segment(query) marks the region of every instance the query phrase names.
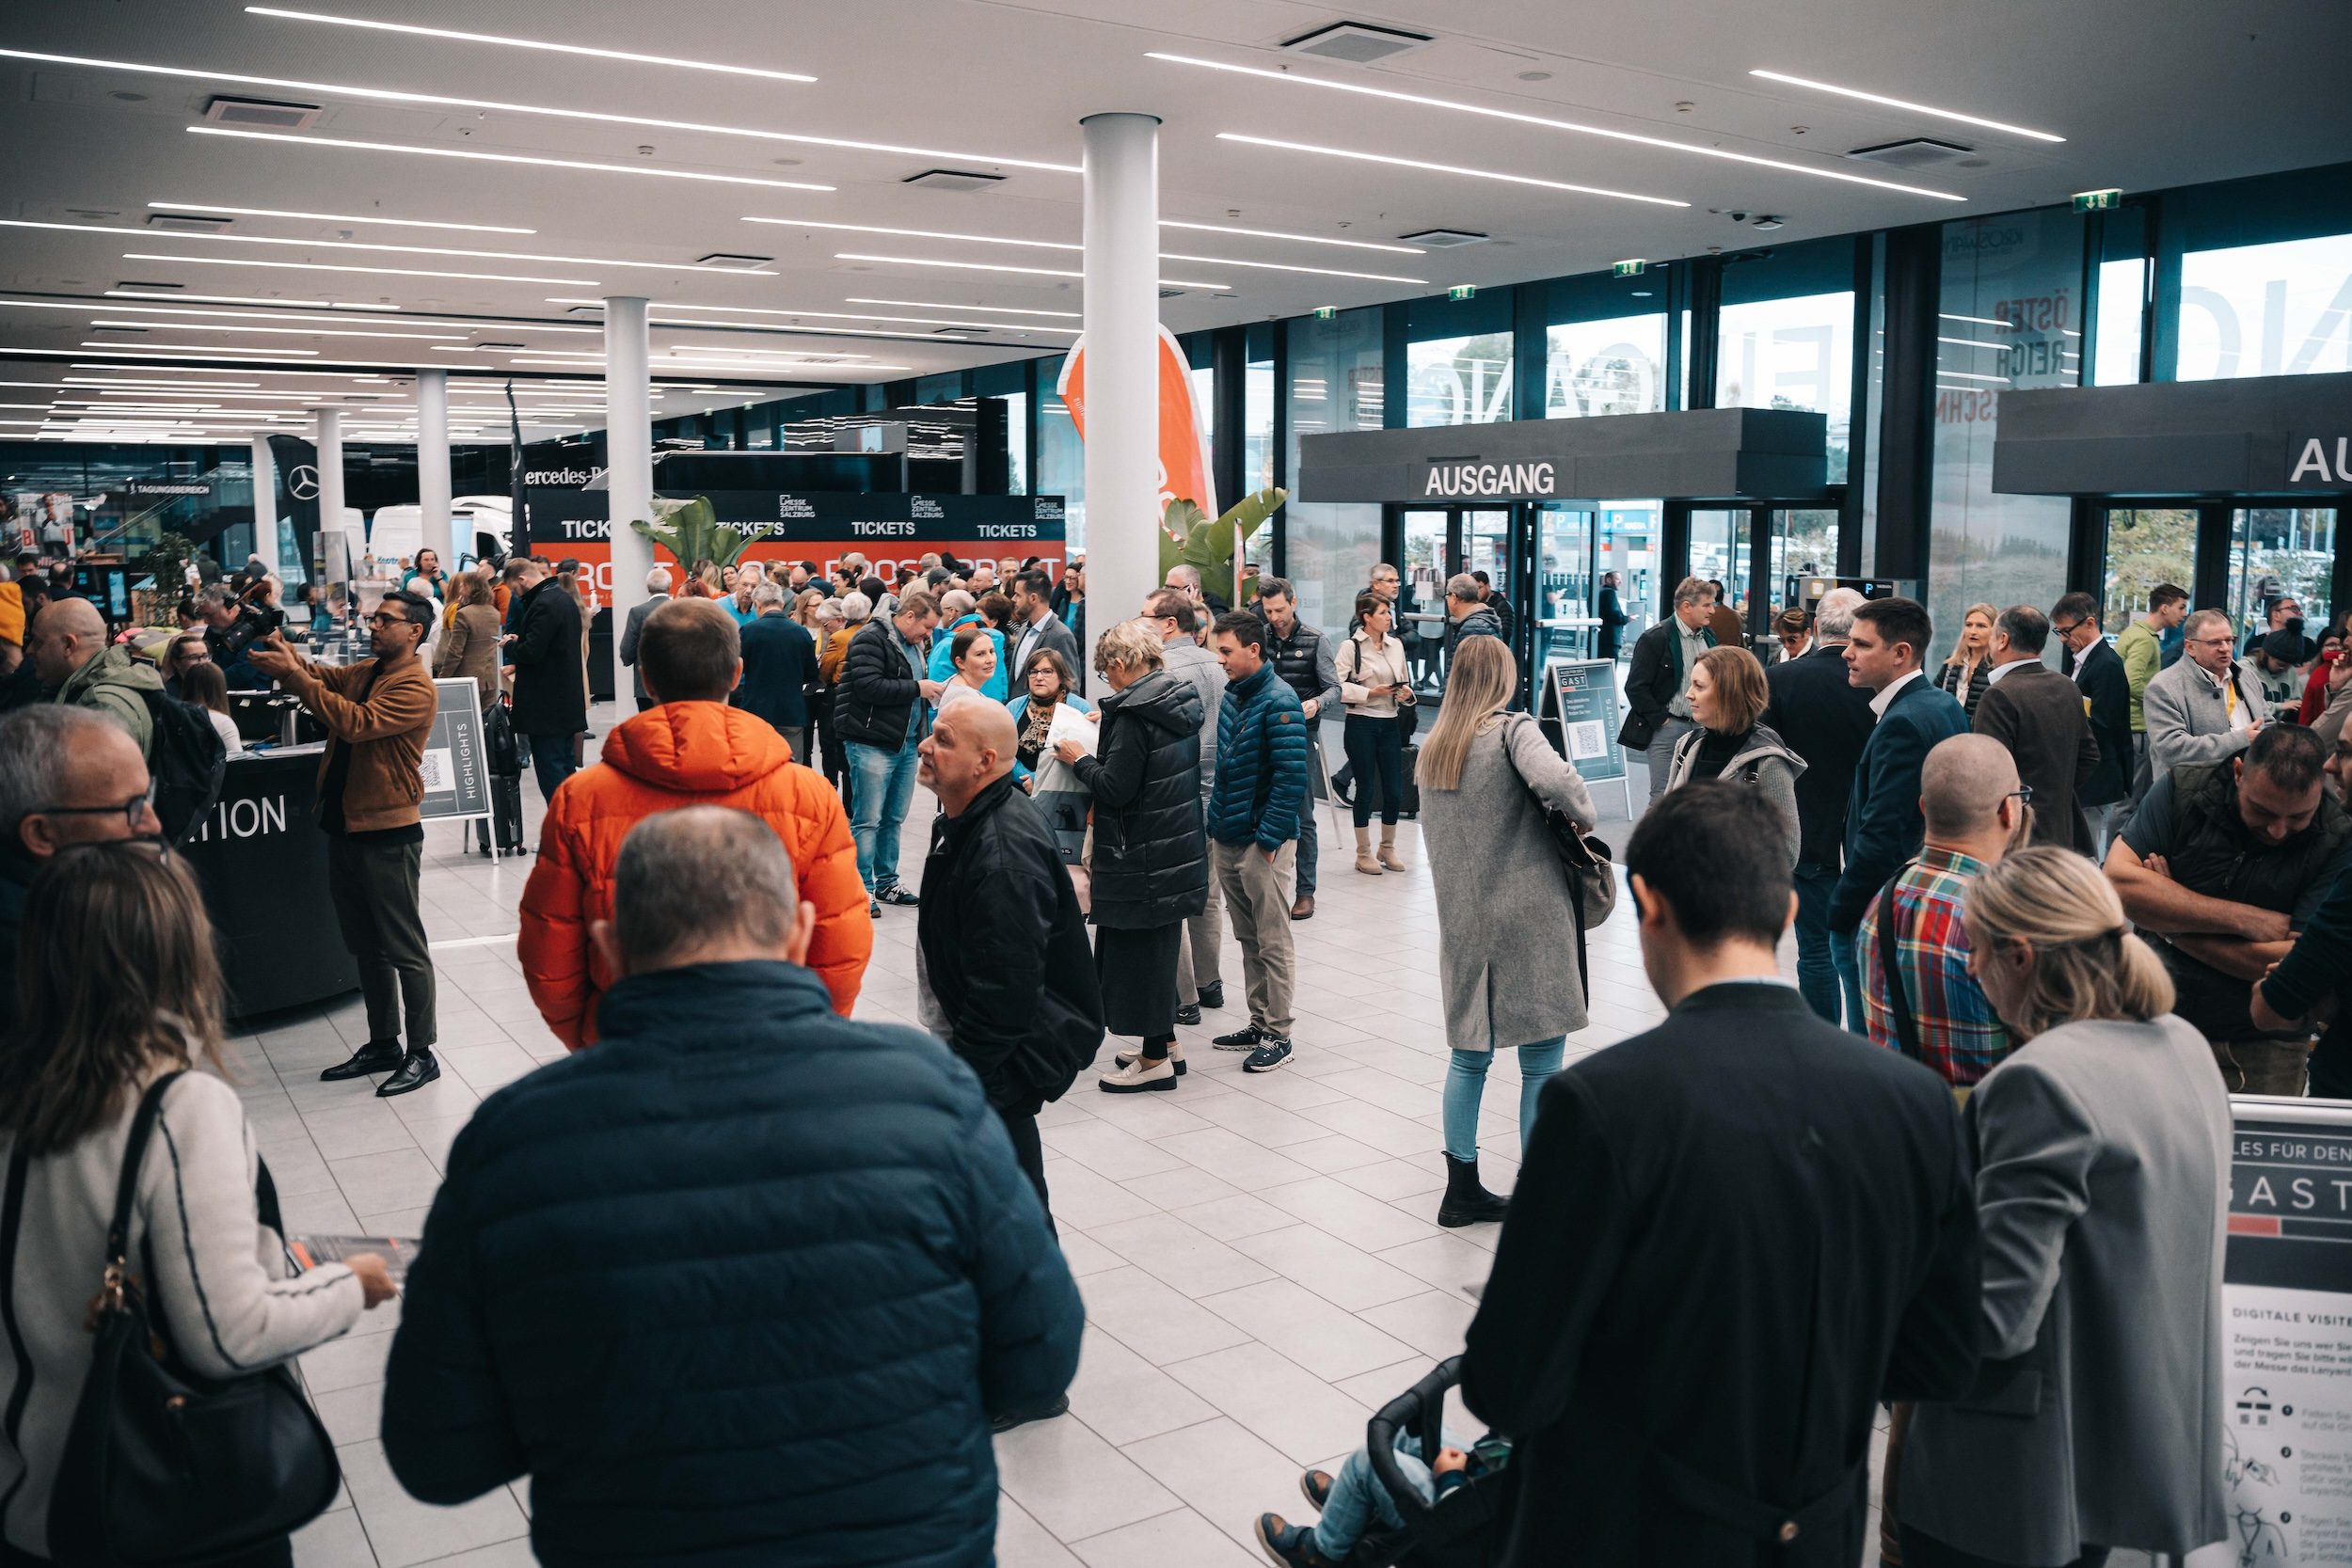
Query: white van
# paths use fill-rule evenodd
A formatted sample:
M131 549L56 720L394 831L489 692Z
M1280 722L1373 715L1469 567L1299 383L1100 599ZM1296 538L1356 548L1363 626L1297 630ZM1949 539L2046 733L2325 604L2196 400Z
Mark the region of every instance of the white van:
M449 570L462 570L486 558L505 556L512 537L511 498L503 496L479 495L453 498L452 504L452 530L457 560L444 563ZM421 505L398 505L379 508L370 519L367 535L368 549L380 561L412 560L422 544Z

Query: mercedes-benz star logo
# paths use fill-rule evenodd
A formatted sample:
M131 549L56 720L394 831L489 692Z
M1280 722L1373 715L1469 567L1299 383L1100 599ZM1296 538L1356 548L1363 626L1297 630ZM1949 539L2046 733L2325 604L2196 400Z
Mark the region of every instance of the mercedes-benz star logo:
M296 499L313 499L320 494L320 482L318 470L313 465L298 465L292 469L288 481L289 493Z

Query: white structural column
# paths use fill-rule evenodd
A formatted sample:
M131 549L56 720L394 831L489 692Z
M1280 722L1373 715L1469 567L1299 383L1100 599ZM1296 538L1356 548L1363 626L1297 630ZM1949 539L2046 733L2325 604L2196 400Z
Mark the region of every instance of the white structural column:
M325 407L315 410L316 425L315 435L318 514L322 530L344 529L344 481L341 409ZM351 542L355 565L363 549L364 540L356 536Z
M444 572L454 570L455 561L453 533L451 454L449 433L448 373L444 369L420 369L417 372L418 433L418 467L421 505L421 547L434 550Z
M1108 112L1085 118L1083 164L1085 496L1089 641L1139 610L1144 598L1159 583L1158 317L1157 117Z
M649 507L652 492L647 317L647 299L617 295L605 299L608 474L612 578L608 591L615 664L613 689L617 696L633 690L628 670L619 664L618 652L628 611L647 597L645 579L653 565L653 544L629 526L633 520L654 521Z
M289 569L294 564L281 558L276 502L276 481L274 460L267 435L257 434L251 437L251 489L254 518L254 553L261 555L285 581L293 581ZM298 599L299 595L290 594L288 597Z

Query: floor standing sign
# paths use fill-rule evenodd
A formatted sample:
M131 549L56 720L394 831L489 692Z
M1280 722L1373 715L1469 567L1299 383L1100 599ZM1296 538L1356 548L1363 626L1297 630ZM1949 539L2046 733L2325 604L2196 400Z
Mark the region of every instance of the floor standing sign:
M2235 1097L2224 1294L2225 1460L2230 1535L2225 1543L2191 1555L2190 1564L2342 1564L2352 1560L2352 1102Z
M1563 660L1545 666L1536 718L1557 723L1564 753L1588 786L1600 782L1617 782L1624 793L1627 816L1631 817L1629 776L1626 755L1617 739L1620 719L1613 660Z
M422 760L423 792L420 816L426 820L480 820L485 840L495 839L489 825L493 811L487 741L479 698L479 683L471 677L435 680L437 706Z

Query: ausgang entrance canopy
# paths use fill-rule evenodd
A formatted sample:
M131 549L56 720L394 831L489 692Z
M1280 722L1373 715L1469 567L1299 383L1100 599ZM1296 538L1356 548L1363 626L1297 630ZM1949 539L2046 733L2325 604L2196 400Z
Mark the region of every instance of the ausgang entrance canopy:
M1639 498L1707 500L1797 500L1820 496L1826 483L1826 416L1815 411L1730 408L1505 422L1463 426L1318 434L1301 436L1296 499L1315 503L1367 502L1402 505Z
M2003 392L1994 451L1993 489L1999 493L2084 496L2156 495L2173 497L2352 492L2352 374L2337 373Z

